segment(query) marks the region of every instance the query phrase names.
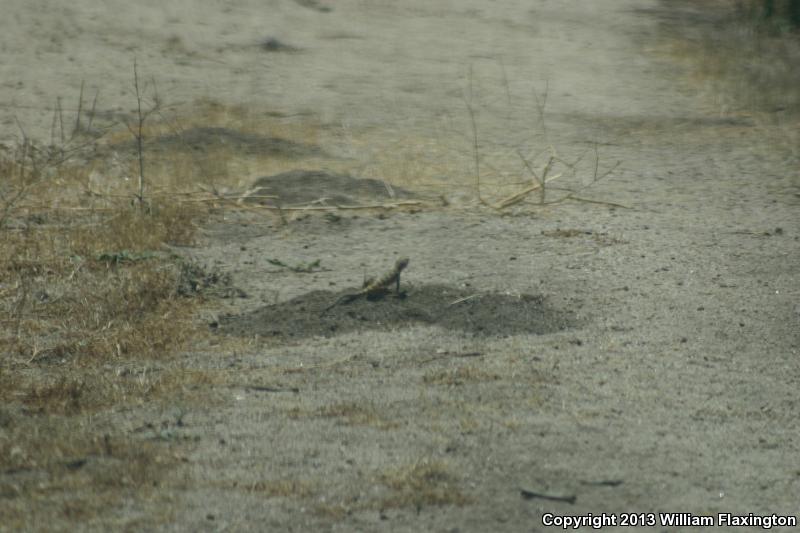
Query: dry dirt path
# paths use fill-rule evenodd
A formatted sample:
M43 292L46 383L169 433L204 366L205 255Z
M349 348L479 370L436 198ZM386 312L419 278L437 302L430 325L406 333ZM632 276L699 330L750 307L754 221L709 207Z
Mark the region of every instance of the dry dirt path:
M665 54L653 2L632 1L278 2L240 1L221 8L188 9L192 2L172 2L165 17L158 3L74 3L43 23L18 0L19 26L35 32L74 35L67 43L79 59L26 75L21 61L4 65L7 74L33 90L13 92L13 102L37 121L37 106L54 99L54 79L67 79L76 91L82 76L112 76L125 86L131 46L164 82L166 95L176 101L212 96L226 103L278 108L288 116L311 111L330 127L319 142L374 175L384 171L398 186L442 191L456 206L381 217L305 218L274 229L260 217L210 226L202 245L187 253L231 272L250 298L227 304L218 314L253 318L267 306L279 314L315 320L313 310L360 283L364 271L382 271L400 256L410 256L407 299L336 307L327 334L271 337L271 324L256 322L186 356L187 367L226 370L226 385L208 390L219 402L209 406L184 406L181 431L198 442L160 501L135 501L119 515L121 523L157 508L165 512L164 530L221 531L541 531L543 514L684 512L698 514L797 514L800 348L800 219L791 168L748 117L722 115L699 96ZM521 146L532 153L549 143L573 158L597 141L604 168L623 163L585 196L629 207L567 202L505 216L467 205L471 187L470 123L462 96L469 90L469 68L488 186L524 172L513 149ZM481 334L476 328L506 318L473 302L474 320L432 325L413 304L434 289L501 297L500 304L532 303L519 309L533 323L556 316L548 333ZM293 264L321 260L324 270L305 275L279 269L266 260L277 258ZM268 35L301 51L265 54L256 44ZM543 126L533 95L547 90ZM56 53L39 43L41 61ZM580 167L584 181L592 172L590 163ZM12 88L3 87L2 100L11 101Z
M640 2L543 3L504 5L507 11L463 3L358 9L360 35L376 46L364 57L337 56L335 87L345 102L341 111L355 128L374 127L372 143L388 146L397 138L444 136L441 120L456 122L455 132L470 131L458 93L464 86L464 64L473 63L474 84L481 89L480 135L500 142L482 149L487 159L537 128L531 93L548 79L547 136L553 144L575 153L587 141L597 140L605 161L623 160L622 166L594 195L633 207L625 210L587 204L563 204L520 217L500 217L488 212L426 212L335 223L310 219L282 231L206 247L197 255L229 265L248 292L278 302L278 313L293 312L281 304L314 290L358 285L364 269L384 269L399 255L413 258L406 276L415 299L428 283L510 295L545 295L548 308L574 314L576 326L560 333L489 338L433 326L402 326L260 345L231 363L284 393L242 392L234 407L193 422L214 438L192 460L199 487L186 493L184 520L202 522L203 512L213 508L214 529L222 525L327 530L525 531L542 529L542 513L657 512L795 514L800 486L793 457L797 457L798 237L797 197L788 193L787 168L767 150L747 118L721 117L680 82L679 70L657 55L655 19L633 9ZM222 473L245 484L262 480L300 480L285 499L208 488ZM334 271L310 275L271 273L266 256L309 262L319 258ZM511 97L529 102L522 112L502 113L507 98L495 58L504 59ZM575 497L574 503L523 498L520 488L555 497ZM254 331L269 335L271 324L265 323ZM289 69L288 78L307 74Z

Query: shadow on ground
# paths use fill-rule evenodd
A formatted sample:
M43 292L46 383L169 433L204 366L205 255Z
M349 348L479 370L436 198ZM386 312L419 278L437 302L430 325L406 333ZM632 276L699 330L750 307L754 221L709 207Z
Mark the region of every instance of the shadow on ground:
M365 330L388 330L416 325L434 325L450 330L458 330L478 336L508 336L518 334L543 334L556 332L577 326L577 321L570 313L549 307L542 295L510 295L491 293L477 293L444 285L424 285L413 287L399 296L392 295L376 300L361 298L326 309L348 292L313 291L286 302L261 308L246 314L225 316L211 325L212 329L231 336L256 336L280 339L297 339L318 336L330 337L347 332Z

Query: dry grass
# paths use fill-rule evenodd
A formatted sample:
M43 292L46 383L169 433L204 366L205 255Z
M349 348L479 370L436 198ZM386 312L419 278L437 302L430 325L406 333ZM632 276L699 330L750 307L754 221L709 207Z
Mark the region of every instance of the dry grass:
M689 24L670 26L668 33L670 37L669 54L688 66L692 83L703 91L722 117L746 114L758 125L759 138L763 139L767 150L780 153L791 165L800 160L800 85L800 29L793 27L785 16L787 2L776 2L776 15L767 19L764 15L764 2L760 0L716 0L699 6L692 1L682 4L689 17ZM800 175L792 173L795 184L800 184Z
M178 295L176 289L181 269L166 254L116 263L100 257L132 257L157 243L153 235L166 235L159 218L130 218L127 214L107 219L35 226L0 232L0 351L5 355L0 363L0 402L7 407L5 428L0 433L0 492L11 495L0 504L14 529L38 529L51 520L74 525L108 519L132 492L139 500L160 483L166 473L178 462L168 445L152 443L118 429L95 430L92 418L149 402L180 398L185 383L167 372L154 372L147 376L133 376L116 371L113 365L162 365L180 351L198 330L190 318L197 301ZM123 229L125 219L142 236L140 241Z
M133 493L144 499L161 485L165 476L180 460L168 446L97 431L80 416L10 414L4 410L4 426L0 443L1 468L3 473L0 477L0 512L4 517L2 527L11 530L47 530L60 523L62 527L92 524L98 517L111 515ZM54 392L60 403L60 392Z
M705 86L714 97L722 113L739 110L754 112L779 113L783 116L800 114L800 68L800 32L790 26L780 17L766 19L763 15L763 2L750 0L712 2L703 7L706 15L700 22L673 28L680 38L674 45L672 51L675 56L688 62L692 67L694 82Z
M384 430L393 429L398 427L398 423L387 419L379 413L378 409L372 405L353 402L342 402L334 404L328 405L314 410L310 410L298 407L292 407L286 411L286 416L292 419L315 418L328 418L335 419L346 425L353 426L369 426Z
M369 426L381 429L389 429L397 427L397 423L385 419L374 406L351 402L344 402L323 407L317 413L319 417L341 419L346 425L363 426Z
M32 141L24 151L0 154L0 207L3 217L0 244L0 403L0 516L9 517L0 528L41 529L55 523L69 529L89 524L149 529L169 519L167 508L150 499L159 486L181 483L169 475L180 463L188 442L180 439L180 431L151 418L167 408L209 405L233 378L227 372L187 368L179 356L207 333L195 318L203 298L197 298L185 276L203 276L174 254L167 245L192 245L199 225L217 208L200 189L246 189L253 178L303 166L356 174L351 163L313 150L330 133L312 117L289 117L203 101L182 119L154 113L142 126L146 179L142 209L135 200L138 193L136 150L129 131L120 128L97 140L77 136L74 150L34 148ZM389 429L397 426L371 406L343 402L304 414L311 417L334 419L348 425ZM237 485L242 489L272 497L306 498L312 493L309 484L288 478ZM208 132L222 131L232 143L202 137L200 150L184 144L181 132ZM289 150L284 154L258 154L261 144ZM311 151L300 164L292 148Z
M317 503L314 508L317 515L336 521L344 519L347 515L361 511L382 512L389 509L410 509L418 512L425 507L456 506L461 507L472 503L473 499L462 491L459 478L445 462L428 459L422 460L389 469L376 475L375 482L382 487L381 495L365 499L357 496L343 497L339 495L330 498L331 503Z
M0 232L0 392L0 514L4 517L1 529L23 530L48 529L55 523L68 530L88 524L137 524L146 530L167 517L157 509L139 519L121 511L123 506L150 507L149 496L181 461L177 441L153 438L127 429L117 413L199 401L195 388L214 386L221 377L202 370L186 371L176 357L206 330L193 318L201 300L185 289L187 268L165 245L192 245L198 222L209 212L200 204L183 202L177 191L150 199L146 212L131 207L132 184L123 181L108 189L112 193L98 196L91 186L98 164L86 158L93 150L40 148L26 138L23 148L0 156L0 207L3 217Z
M0 439L0 515L10 518L3 525L15 529L41 529L54 522L70 528L88 524L119 525L148 530L169 516L148 496L160 486L177 483L169 473L180 464L186 443L146 419L167 406L207 405L231 378L227 373L185 368L179 356L206 332L195 318L202 299L185 290L188 268L166 245L193 245L198 226L217 208L197 196L201 187L244 190L253 178L301 167L412 182L450 171L450 167L431 163L440 159L435 144L410 142L388 159L372 155L365 144L361 160L327 156L322 152L302 157L258 154L251 143L276 141L276 146L326 146L335 152L341 130L332 131L311 117L294 118L204 101L182 120L154 114L142 127L146 180L142 210L133 201L138 193L136 152L128 130L112 131L85 151L79 146L57 156L39 148L0 156L2 226L0 237ZM382 474L379 481L391 494L384 500L367 502L371 508L463 504L467 501L442 463L422 462ZM329 419L348 425L391 430L398 426L374 405L344 402L306 412L296 411L287 415ZM309 484L289 479L259 481L238 487L270 497L305 498L312 494ZM209 145L205 151L181 145L180 132L221 127L242 143ZM492 374L466 373L441 375L441 382L496 379ZM353 132L346 142L352 150L369 141L371 132ZM138 431L125 426L131 416L148 430ZM144 516L121 509L133 505Z
M190 106L161 114L158 120L151 120L145 124L143 131L151 196L195 193L201 185L225 191L246 191L256 178L298 168L298 154L282 151L282 146L317 147L327 134L324 126L311 114L301 117L289 116L263 109L255 109L240 105L226 105L212 99L201 99ZM110 133L102 141L102 152L107 156L92 162L94 175L106 177L93 185L94 190L105 195L121 193L126 181L132 181L138 172L134 158L135 151L129 132L121 130ZM337 157L327 156L321 152L307 158L306 167L345 171L348 166Z
M280 479L249 481L232 480L220 481L214 481L209 484L213 487L228 490L237 490L248 493L262 495L267 498L288 498L301 499L311 497L315 492L310 481L288 478L282 478Z
M481 383L500 380L501 376L495 373L486 371L477 367L465 366L455 369L451 369L429 372L423 376L424 383L428 384L452 386L459 386L468 383Z
M387 497L380 502L381 509L404 507L412 507L418 509L429 506L438 506L451 505L462 506L470 503L471 499L459 489L457 478L442 461L423 460L418 462L388 471L383 475L381 480L383 484L392 489L393 494Z
M0 295L0 309L3 313L0 343L5 352L29 360L76 358L83 362L92 357L101 360L124 356L151 357L180 346L192 330L173 326L188 322L193 304L177 295L180 270L175 260L156 250L169 238L188 239L192 229L168 223L181 217L171 213L165 218L126 213L108 219L70 225L56 224L5 232L0 235L0 270L4 275L3 291Z

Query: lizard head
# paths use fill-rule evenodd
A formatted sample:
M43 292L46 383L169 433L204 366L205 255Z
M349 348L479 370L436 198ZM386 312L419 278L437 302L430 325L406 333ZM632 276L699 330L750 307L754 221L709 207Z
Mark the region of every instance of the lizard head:
M409 258L401 258L396 261L395 266L395 267L398 272L401 271L406 268L409 262Z

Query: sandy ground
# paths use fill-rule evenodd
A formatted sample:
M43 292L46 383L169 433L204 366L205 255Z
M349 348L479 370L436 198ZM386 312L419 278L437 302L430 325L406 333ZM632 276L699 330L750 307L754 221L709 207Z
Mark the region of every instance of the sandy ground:
M77 93L83 79L108 113L130 111L131 57L156 78L164 101L187 106L199 98L280 111L288 122L312 115L324 126L319 147L350 161L353 174L386 179L420 195L443 194L451 206L396 213L296 217L283 226L267 215L233 216L205 227L201 244L183 252L231 273L249 298L230 300L208 314L219 340L186 355L187 368L229 368L240 384L209 390L209 406L185 406L179 431L196 440L186 463L154 498L137 499L112 513L116 525L135 524L149 516L165 517L153 527L178 531L542 531L542 514L677 512L798 515L800 498L800 421L800 271L797 169L749 117L724 113L687 82L685 71L665 54L656 1L332 1L126 2L38 2L6 0L0 29L2 138L16 135L15 114L31 134L48 135L55 98ZM601 171L622 162L608 177L580 196L625 206L568 201L499 213L474 205L468 96L470 77L489 194L527 176L515 149L531 155L551 143L565 157L576 157L597 141ZM406 298L341 305L317 321L319 307L360 284L365 273L381 273L402 255L412 259L403 277ZM322 261L312 273L294 273L267 262L276 257L293 264ZM493 330L510 307L532 327ZM301 326L277 331L268 318L296 317ZM592 178L592 151L571 187ZM259 45L271 38L293 49L272 52ZM460 304L470 306L460 319L444 320ZM544 125L536 108L547 91ZM119 413L118 424L137 424Z

